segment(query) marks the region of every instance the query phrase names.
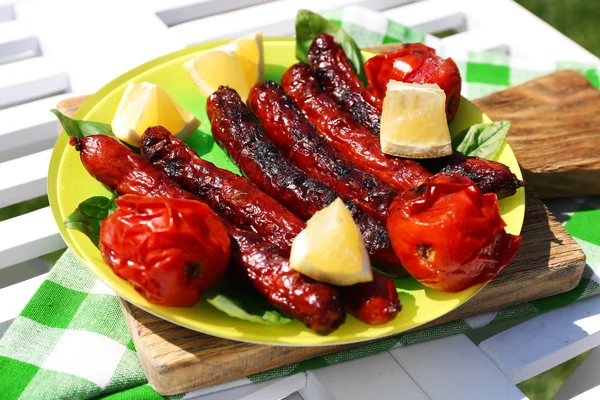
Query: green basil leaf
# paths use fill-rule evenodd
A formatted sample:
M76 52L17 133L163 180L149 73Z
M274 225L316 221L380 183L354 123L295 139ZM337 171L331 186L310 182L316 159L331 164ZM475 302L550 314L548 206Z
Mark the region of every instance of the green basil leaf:
M94 196L80 203L73 213L68 216L64 222L66 228L80 231L90 238L90 239L98 248L99 244L100 228L102 220L114 212L117 208L113 198L109 198L102 196Z
M51 112L57 116L66 133L70 136L74 136L80 139L95 134L101 134L115 137L113 133L110 125L98 122L92 122L80 120L75 120L63 114L58 110L52 108Z
M244 293L238 288L231 284L227 279L223 278L217 286L206 293L205 297L207 302L219 310L232 317L256 323L271 325L280 325L288 323L292 320L283 315L270 305L265 298L257 294L253 295Z
M296 56L299 61L308 63L308 52L315 37L322 33L326 33L332 36L344 51L353 68L361 80L366 84L366 78L363 65L364 61L359 47L349 34L348 34L338 25L313 12L306 10L299 10L296 17L295 27L296 31Z
M100 134L112 137L118 140L112 131L111 125L103 123L90 121L75 120L63 114L58 109L52 109L51 112L56 115L67 135L76 137L80 139L91 135ZM123 144L128 147L133 151L138 154L140 153L140 149L127 143L121 142Z
M510 121L495 121L497 122L477 124L459 133L452 138L452 146L455 150L459 151L468 156L474 156L486 159L491 159L495 158L503 143L511 125Z

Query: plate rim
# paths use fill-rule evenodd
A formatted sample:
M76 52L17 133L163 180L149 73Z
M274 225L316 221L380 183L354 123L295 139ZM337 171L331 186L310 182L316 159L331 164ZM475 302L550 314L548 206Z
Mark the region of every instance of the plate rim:
M52 151L48 171L47 193L52 213L62 238L67 246L81 263L99 280L115 291L115 295L122 298L133 305L161 319L178 326L212 336L228 340L257 344L290 347L309 347L336 346L369 342L383 339L402 334L419 328L453 311L467 303L491 281L471 287L476 290L463 302L446 313L403 330L381 335L374 338L361 338L345 341L302 344L254 340L245 338L234 338L204 331L192 326L177 322L162 313L158 313L140 305L136 300L132 300L129 296L118 293L108 279L102 278L94 269L87 265L86 257L82 254L64 225L58 202L58 173L54 175L50 173L54 168L58 172L60 165L68 140L62 129ZM231 39L223 39L195 45L166 54L148 61L124 73L113 79L88 98L74 114L72 118L79 119L88 114L101 99L126 81L152 68L159 66L165 62L200 51L213 48L231 41ZM266 36L262 39L266 42L291 42L296 40L292 37L276 36ZM517 171L512 171L522 180L522 172L517 160ZM516 161L516 156L507 142L505 148ZM522 197L522 205L524 210L526 204L525 193L516 193ZM462 99L467 101L480 111L485 118L491 120L484 112L480 110L471 102L463 97ZM524 215L519 227L519 235L521 231L524 220ZM365 53L375 54L367 50L361 50Z

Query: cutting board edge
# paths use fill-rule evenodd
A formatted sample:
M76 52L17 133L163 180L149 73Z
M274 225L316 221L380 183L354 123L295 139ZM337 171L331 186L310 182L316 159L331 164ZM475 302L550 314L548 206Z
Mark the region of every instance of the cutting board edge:
M219 377L215 377L202 373L209 367L196 358L184 360L177 362L157 362L160 358L155 358L150 351L139 358L149 383L160 395L173 395L199 389L233 380L240 379L252 374L263 372L264 368L246 369L236 374ZM561 288L556 288L541 292L525 301L533 301L566 292L575 288L579 283L585 267L585 256L581 253L582 257L569 263L561 269L564 274L570 277L569 284ZM130 305L124 300L119 297L119 302L125 316L137 350L143 352L147 349L140 341L140 329L147 329L137 321L133 315ZM365 342L356 344L320 347L313 347L302 356L295 356L295 362L299 362L348 349L365 345L371 342ZM419 328L405 332L413 332L467 317L461 316L458 312L454 317L451 313ZM523 304L523 300L516 297L511 300L507 300L501 307L492 307L479 309L476 314L492 312L508 307ZM271 369L288 365L289 361L282 358L280 362L272 364ZM527 272L548 272L548 267L540 267ZM207 380L189 379L193 375L201 378L207 376ZM271 346L281 350L286 350L290 347L276 346ZM474 300L472 299L462 306L467 307ZM528 275L524 272L518 272L513 275ZM519 286L515 286L515 293L520 292ZM511 280L516 281L520 277L512 276Z

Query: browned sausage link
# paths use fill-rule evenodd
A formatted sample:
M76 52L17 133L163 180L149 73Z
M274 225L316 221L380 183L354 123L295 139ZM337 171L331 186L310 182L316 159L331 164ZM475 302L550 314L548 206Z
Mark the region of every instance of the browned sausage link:
M315 282L290 268L288 260L281 255L281 250L273 244L264 241L256 234L238 229L225 219L221 217L231 238L232 251L228 273L247 280L276 307L299 320L319 334L327 334L339 327L346 320L339 295L336 289L324 284ZM192 199L198 199L194 195L182 189L150 164L148 160L133 152L113 138L102 135L93 135L80 140L72 137L70 141L80 153L81 161L88 172L101 183L120 194L135 194L153 197L166 197Z
M348 112L354 120L368 129L374 134L378 136L380 135L381 126L380 119L380 114L377 109L365 102L355 102L352 106Z
M304 220L308 220L312 215L334 201L339 195L324 183L310 176L290 163L269 140L237 93L233 89L222 87L208 98L207 105L207 113L211 122L214 139L230 156L245 175L261 189ZM344 200L346 206L350 211L365 240L366 247L373 261L384 273L396 277L407 276L392 248L384 222L373 218L352 202Z
M472 180L483 193L495 193L500 199L514 195L517 189L524 186L524 182L520 180L512 173L508 167L501 163L476 157L471 157L455 151L452 155L438 159L424 160L420 163L434 173L440 172L455 172Z
M372 325L384 324L392 320L401 309L401 305L398 296L396 288L393 282L373 271L373 281L354 285L349 287L339 287L339 292L342 297L342 300L348 311L362 321L365 321Z
M135 153L115 139L104 135L93 135L80 139L71 136L70 142L80 153L81 162L90 175L113 191L120 195L127 194L134 194L155 197L194 198L192 194L183 190L180 186L170 180L162 173L155 168L142 156Z
M329 143L340 151L342 155L362 169L372 174L400 191L405 191L415 186L432 175L427 170L415 162L411 160L388 156L382 153L377 137L364 127L356 122L346 113L338 109L336 104L322 89L310 67L306 64L300 63L289 68L282 77L282 85L286 93L292 98L307 117L316 127L321 135L325 137Z
M308 57L315 73L325 92L334 99L343 110L348 112L356 102L363 102L369 104L380 115L382 107L381 100L370 93L366 89L362 84L352 68L342 48L338 45L333 37L324 33L317 36L313 41L308 53Z
M173 136L164 127L152 127L147 129L142 138L141 152L152 164L185 189L193 193L240 228L252 230L267 240L275 244L285 252L289 253L293 239L305 227L305 223L286 209L274 199L263 192L248 180L229 171L217 167L213 164L200 158L188 145Z
M322 34L315 38L308 54L311 65L326 93L333 98L341 109L348 112L356 121L379 137L380 131L381 101L366 90L351 67L343 50L330 35ZM466 177L472 179L483 193L496 193L501 198L513 195L519 187L525 185L507 167L500 163L473 157L467 157L458 152L455 155L431 162L418 163L429 165L429 164L444 165L431 172L436 172L440 170L457 172Z
M238 281L249 281L256 290L268 299L269 303L279 308L289 315L301 321L318 334L327 334L338 328L345 320L341 299L336 289L328 285L314 281L291 268L288 260L277 246L263 240L256 234L229 227L229 231L232 238L231 258L234 262L229 265L228 275Z
M373 176L366 173L348 161L319 134L314 126L305 117L294 103L283 91L279 85L271 81L256 85L251 91L248 100L249 106L259 120L269 138L292 163L310 175L328 185L343 196L351 200L375 217L383 221L387 220L388 209L397 194L396 190Z

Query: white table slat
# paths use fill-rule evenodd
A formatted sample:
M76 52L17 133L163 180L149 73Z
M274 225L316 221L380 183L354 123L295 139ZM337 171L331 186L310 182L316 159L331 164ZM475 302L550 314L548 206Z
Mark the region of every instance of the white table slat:
M131 69L145 62L183 47L169 40L166 34L168 28L155 13L145 6L145 2L114 0L91 1L69 0L27 0L15 5L16 19L28 24L39 39L42 54L60 62L65 71L68 75L72 91L79 93L93 93L112 80ZM90 21L104 21L110 25L110 29L90 29ZM74 36L73 32L83 32ZM58 9L70 12L57 12Z
M321 368L311 371L318 382L309 375L307 388L300 390L301 396L306 400L315 400L326 399L329 393L336 399L394 399L401 398L414 400L429 399L423 389L414 380L398 363L390 353L383 352L377 354Z
M384 11L383 14L392 19L412 28L428 33L435 33L450 29L454 29L460 32L467 30L467 16L459 10L447 7L436 7L430 6L426 0L425 2L418 2Z
M593 391L594 388L600 388L600 374L598 373L600 370L600 348L595 348L590 352L572 374L569 376L555 396L553 400L568 400L573 398L588 391ZM597 396L596 399L600 399L600 393L596 392Z
M330 0L325 2L321 0L305 0L301 2L290 0L282 0L267 3L223 14L200 19L181 24L170 28L168 32L172 39L188 46L206 41L227 38L232 38L253 31L260 30L266 35L293 35L295 15L299 9L307 9L318 12L354 4L377 10L385 9L410 0Z
M166 25L171 26L190 21L235 10L240 9L259 4L268 2L273 0L239 0L233 1L211 0L174 0L166 2L163 0L155 0L148 5Z
M53 149L49 149L44 151L2 163L0 163L0 195L0 207L3 207L40 196L46 194L47 189L47 173L51 155Z
M56 117L49 110L56 107L60 100L76 95L70 93L53 96L32 102L9 108L0 111L0 146L0 163L9 160L46 149L52 148L57 139L59 130L59 124Z
M0 337L2 336L3 332L1 327L4 326L8 327L11 321L18 316L21 311L46 278L49 273L45 273L37 276L7 287L0 290L0 304L3 304L0 308Z
M0 269L24 261L37 257L65 247L49 206L41 209L0 222Z
M597 63L597 58L592 54L566 37L512 0L488 0L484 1L462 0L425 0L397 8L385 11L388 17L408 26L425 26L431 15L438 17L459 14L466 15L466 26L468 31L475 33L483 38L494 37L494 33L504 35L505 44L510 48L510 54L519 58L536 59L555 59L559 56L561 60ZM507 29L507 23L512 27L520 27L513 29Z
M46 57L36 57L2 65L0 65L0 108L3 108L18 104L69 91L69 79L67 74L54 62Z
M304 386L306 380L306 376L303 372L289 377L278 378L256 383L252 383L249 381L244 385L229 389L223 389L219 390L218 386L226 386L227 384L218 385L217 387L202 389L188 393L184 396L182 400L221 400L240 399L253 394L271 386L278 385L280 382L289 378L288 382L292 383L292 387L285 391L283 395L275 398L283 398L288 394L292 393L300 387ZM301 384L293 384L300 377ZM267 399L267 397L262 398Z
M600 399L600 386L593 388L571 399L574 400L596 400Z
M13 4L16 0L0 0L0 22L13 20L14 19L14 15Z
M283 378L272 384L245 396L240 398L239 400L253 400L276 399L282 399L292 394L305 387L307 383L307 373L298 373L293 375Z
M493 362L464 335L460 334L439 339L393 349L388 351L402 367L432 400L452 400L475 399L498 400L520 400L526 398L523 394L500 370Z
M550 311L518 325L482 342L479 346L484 353L516 384L539 374L584 352L600 345L600 297L596 296L576 302L565 307Z
M505 39L502 34L491 34L483 37L480 33L473 31L466 31L442 39L445 54L450 56L467 51L472 51L476 52L481 51L488 51L509 54L510 50Z
M7 22L0 23L0 64L17 59L31 57L39 55L39 42L37 38L27 27L26 25L18 21L9 21Z

